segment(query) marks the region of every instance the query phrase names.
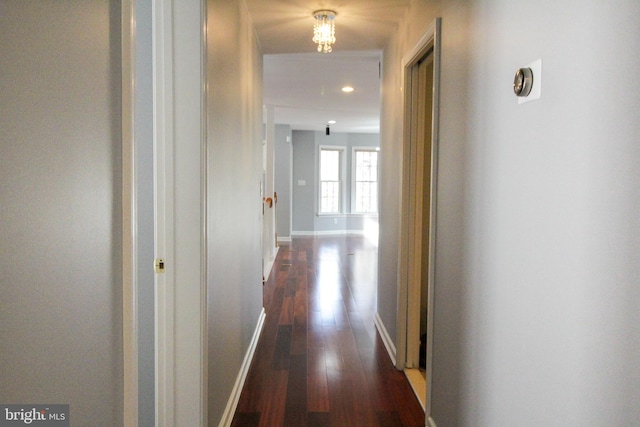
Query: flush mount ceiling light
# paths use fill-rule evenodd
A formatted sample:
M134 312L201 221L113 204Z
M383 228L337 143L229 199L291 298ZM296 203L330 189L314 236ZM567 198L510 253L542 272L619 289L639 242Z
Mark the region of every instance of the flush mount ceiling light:
M350 86L343 86L341 90L346 93L350 93L354 91L354 88Z
M314 31L313 42L318 44L317 52L328 53L332 52L332 45L336 42L335 33L335 18L337 14L335 11L327 10L318 10L313 12L314 22Z

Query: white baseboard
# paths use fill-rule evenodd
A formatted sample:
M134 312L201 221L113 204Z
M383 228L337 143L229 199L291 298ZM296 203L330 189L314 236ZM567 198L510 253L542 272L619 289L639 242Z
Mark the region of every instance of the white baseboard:
M392 362L395 367L396 363L396 348L384 325L384 324L378 313L376 313L374 319L375 326L379 333L382 339L386 349Z
M290 237L278 237L278 240L277 240L279 244L290 244L292 240L293 239L289 236Z
M265 310L263 308L260 314L252 339L242 364L240 370L221 420L218 427L230 427L232 423L233 419L246 378L253 359L262 330L264 326L265 316Z
M427 423L427 427L437 427L435 421L430 417L428 417Z
M365 230L327 230L325 231L292 231L291 236L333 236L354 235L365 235Z

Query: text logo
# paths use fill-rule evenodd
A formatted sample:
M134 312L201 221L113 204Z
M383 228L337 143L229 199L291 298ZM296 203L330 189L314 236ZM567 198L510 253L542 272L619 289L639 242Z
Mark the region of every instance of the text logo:
M34 426L35 427L70 427L69 421L70 415L69 405L59 404L43 405L45 404L0 404L0 427Z

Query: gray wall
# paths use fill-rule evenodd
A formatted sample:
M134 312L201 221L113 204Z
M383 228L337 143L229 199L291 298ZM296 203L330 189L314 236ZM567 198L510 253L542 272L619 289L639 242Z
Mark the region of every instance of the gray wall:
M292 204L292 231L298 231L302 230L306 231L314 229L315 204L315 190L314 186L315 174L315 137L314 132L306 131L293 131L293 151ZM301 185L300 181L304 181L304 185Z
M276 125L275 130L274 153L274 188L278 195L278 199L276 215L276 229L279 239L283 238L287 240L291 238L291 221L292 207L291 203L292 181L292 141L291 143L292 132L290 126L286 125Z
M262 247L260 237L262 233L262 202L260 192L262 164L262 56L245 8L240 0L208 0L207 5L208 22L216 25L215 31L207 32L207 147L207 190L208 322L208 398L209 424L218 426L258 322L262 307Z
M410 51L434 17L443 16L440 151L434 335L433 416L438 426L526 426L639 425L640 355L640 215L640 151L639 92L628 85L629 70L640 67L640 4L633 0L608 2L590 0L577 5L568 1L529 3L524 15L520 3L504 0L451 1L431 7L415 0L401 30L385 51L382 124L383 178L378 310L388 330L395 332L395 295L396 291L400 154L392 158L386 153L400 151L401 96L399 71L402 57ZM542 99L519 106L510 88L515 70L539 58L543 59Z
M98 425L113 426L122 425L123 373L122 360L121 147L120 15L119 2L58 0L37 2L0 2L0 169L0 258L1 262L0 289L0 403L70 403L72 426Z
M152 267L154 258L154 217L153 148L153 120L152 19L151 0L135 0L136 30L135 62L136 70L134 134L135 151L134 160L136 194L136 214L137 284L138 326L138 417L140 427L155 426L155 382L154 271Z
M351 190L352 148L357 147L378 147L380 143L380 135L365 133L332 133L327 136L324 131L293 131L293 229L293 234L305 235L329 233L354 232L360 232L364 230L366 221L377 221L376 215L363 215L359 214L349 215L351 200ZM326 215L318 216L318 159L320 146L332 146L345 147L344 163L345 161L344 213L333 215ZM300 180L305 181L306 185L299 185Z

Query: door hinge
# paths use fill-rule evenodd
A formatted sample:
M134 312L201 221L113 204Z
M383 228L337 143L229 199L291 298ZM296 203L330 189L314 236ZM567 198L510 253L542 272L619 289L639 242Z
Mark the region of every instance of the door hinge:
M158 273L164 273L165 271L165 264L164 259L160 258L156 258L155 261L154 266L155 264L155 272Z

